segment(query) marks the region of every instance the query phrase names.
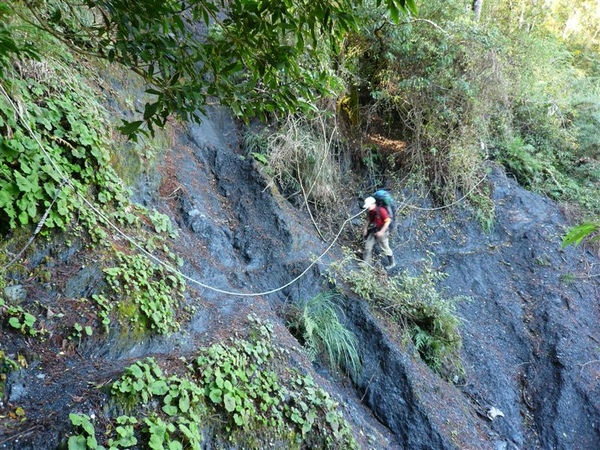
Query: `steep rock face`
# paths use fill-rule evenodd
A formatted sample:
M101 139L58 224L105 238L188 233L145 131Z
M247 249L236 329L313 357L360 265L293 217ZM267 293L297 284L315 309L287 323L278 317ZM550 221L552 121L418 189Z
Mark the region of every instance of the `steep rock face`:
M177 145L170 157L171 174L183 188L174 207L178 223L191 231L195 239L199 241L196 245L204 250L211 264L202 264L202 270L211 270L212 262L220 270L205 279L229 277L229 289L247 293L268 291L280 288L309 265L310 254L319 255L324 251L326 245L313 237L306 217L296 215L285 201L268 189L267 182L259 173L251 160L238 153L237 126L226 116L218 115L216 119L206 121L200 125L191 125L188 131L179 135ZM309 276L287 289L276 290L273 294L285 297L292 295L294 300L303 295L314 295L319 286L314 286L314 280Z
M401 234L410 235L415 229L426 230L415 239L396 249L405 267L411 267L419 257L430 251L436 266L448 274L444 284L450 294L470 296L471 300L458 303L458 312L462 319L463 357L466 373L461 389L481 417L491 406L499 409L504 415L486 423L490 436L512 448L593 449L600 445L599 417L600 401L598 382L599 305L598 258L590 252L572 248L560 249L567 221L555 203L524 190L508 179L497 168L489 175L496 207L496 223L491 234L484 234L467 215L454 217L450 220L417 212L404 220Z
M466 376L453 385L437 377L410 351L400 348L398 335L389 335L373 315L364 300L350 296L345 303L347 325L358 335L364 369L355 386L343 383L318 366L319 381L339 399L358 434L372 436L361 441L366 448L447 449L587 449L600 448L598 376L599 305L598 258L576 248L559 249L565 221L556 205L518 187L495 169L490 175L497 215L494 231L485 235L467 212L454 208L453 215L407 208L393 243L400 269L414 270L423 257L431 258L435 266L449 275L443 283L449 295L466 295L472 299L458 303L464 345L462 355ZM323 272L327 263L339 257L337 245L316 264L313 259L328 248L313 231L308 217L290 207L268 184L250 160L240 154L236 125L224 112L216 111L202 123L179 131L161 169L163 179L158 193L151 185L140 185L136 197L170 215L181 232L174 248L184 260L183 272L190 278L188 299L199 311L179 334L132 343L114 337L86 346L77 354L57 356L61 349L49 346L36 364L10 375L7 398L31 413L21 427L0 430L0 449L54 449L63 440L68 426L68 413L74 409L102 415L104 398L86 382L100 384L113 378L135 358L154 354L176 359L205 342L225 339L243 326L243 317L250 312L277 323L277 336L290 347L298 347L276 313L283 304L313 296L325 287ZM52 308L60 308L60 301L94 293L100 286L101 271L83 257L81 249L71 249L56 256L67 266L72 265L73 274L61 290L43 291L31 281L15 279L28 292L46 291L42 300ZM28 345L19 335L0 329L12 353ZM295 363L312 372L307 359L298 355ZM492 420L486 416L491 406L504 414ZM33 256L30 270L43 259Z
M596 393L598 328L598 279L593 269L598 260L591 253L572 248L560 249L560 242L567 222L555 203L524 190L494 168L489 176L496 208L496 222L493 232L484 234L470 215L460 211L450 218L444 213L415 212L406 216L399 229L395 251L402 267L410 268L427 255L433 255L434 265L448 274L444 284L448 295L467 295L471 300L458 303L458 313L463 320L465 378L454 387L432 375L422 364L405 354L385 336L359 298L347 306L351 326L360 338L365 370L356 387L361 399L395 435L400 445L409 448L578 448L595 448L600 439L596 418L600 410ZM236 232L232 242L243 257L249 286L268 290L287 282L295 272L289 268L307 266L306 250L319 254L324 247L296 214L265 190L265 182L249 164L237 156L235 141L224 144L221 136L234 128L221 122L203 125L221 127L222 133L191 131L190 136L202 150L198 155L210 155L218 189L236 213L235 219L243 229ZM318 267L282 293L271 295L272 303L314 295L322 284ZM492 406L504 414L491 420L487 414ZM252 189L238 181L251 178ZM260 255L258 264L252 259L255 253ZM293 239L301 243L289 245Z

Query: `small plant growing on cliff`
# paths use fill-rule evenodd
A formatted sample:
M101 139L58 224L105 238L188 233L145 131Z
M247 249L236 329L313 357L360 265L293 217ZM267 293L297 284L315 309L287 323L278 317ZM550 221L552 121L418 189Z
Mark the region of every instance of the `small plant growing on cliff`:
M93 335L93 328L87 325L85 326L77 322L75 322L71 333L68 338L70 340L77 340L79 344L84 334L89 337Z
M116 419L117 426L115 430L117 434L117 439L109 439L108 443L110 449L127 448L134 447L138 442L136 437L134 427L139 423L135 417L125 416L121 416Z
M141 360L128 367L122 377L112 385L111 393L132 415L134 410L137 423L144 423L146 427L140 431L150 448L202 448L209 438L216 448L231 446L232 442L243 448L264 448L275 440L290 448L333 448L356 449L357 445L351 434L350 428L338 409L337 402L314 384L312 378L276 361L276 355L284 356L285 352L273 345L271 324L250 315L251 331L247 340L238 337L199 350L199 355L176 374L169 375L153 357ZM210 435L202 434L203 430L210 430Z
M3 398L5 390L5 385L8 374L14 370L18 370L19 366L16 362L6 355L5 350L0 349L0 398ZM1 304L2 299L0 299Z
M115 295L115 299L119 299L119 308L123 316L127 316L133 323L140 324L161 334L165 334L177 330L179 326L172 311L176 311L183 299L183 294L185 290L185 282L180 275L168 273L164 267L155 264L143 255L127 255L120 252L117 256L120 265L104 270L106 278Z
M127 368L121 378L113 384L113 393L124 399L136 399L139 397L144 404L148 403L152 396L165 395L169 389L163 372L156 362L155 358L149 358L137 362Z
M168 216L159 212L155 210L148 215L154 227L155 233L165 233L172 237L176 237L177 233L175 229L173 229L171 222Z
M99 447L95 434L94 426L91 421L90 417L85 414L80 414L70 413L69 418L72 424L79 432L68 439L68 446L69 450L89 450L87 449L95 450L104 447Z
M96 435L95 428L92 422L92 418L85 414L79 414L71 413L69 416L72 424L77 432L68 439L68 450L105 450L105 447L99 444ZM117 436L108 440L109 450L117 450L123 448L131 448L139 442L135 436L134 426L138 424L137 418L128 416L120 416L115 421L116 423L115 432ZM151 445L150 448L158 448Z
M112 310L113 305L110 302L106 297L100 294L92 295L92 299L97 303L99 307L98 316L104 328L105 333L109 333L109 326L111 321L110 318L110 313Z
M342 279L358 295L372 303L378 310L404 326L407 334L423 361L439 374L443 374L446 370L463 372L458 354L462 344L459 328L460 323L458 318L454 313L454 304L465 297L458 297L451 299L444 298L437 288L437 284L445 275L432 269L430 264L426 260L420 274L415 276L404 271L393 277L379 277L371 270L359 267L354 269L348 268L356 265L356 261L350 250L346 249L344 260L331 265L331 280Z
M326 359L333 369L341 369L347 372L352 378L357 378L361 369L361 365L356 336L340 322L338 314L344 313L336 303L336 293L329 292L320 294L308 300L300 301L292 314L289 326L292 332L296 332L307 351L309 356L313 360L320 354L324 354Z
M36 317L19 306L7 306L3 313L9 317L8 322L10 326L24 334L32 336L36 336L38 333L34 326L37 320ZM0 304L0 311L2 311L2 304Z
M337 409L337 404L327 393L315 386L311 377L292 371L283 375L274 364L273 357L280 351L272 345L272 326L251 316L255 324L255 338L251 340L232 339L231 345L226 346L219 344L213 345L195 361L195 369L214 407L230 418L225 427L231 438L245 439L249 432L263 429L267 434L272 432L295 437L304 444L300 448L356 448L356 444L350 433L350 428ZM284 385L281 375L290 381Z
M561 275L560 278L561 283L562 283L567 286L570 286L575 284L576 280L576 278L575 274L569 272Z

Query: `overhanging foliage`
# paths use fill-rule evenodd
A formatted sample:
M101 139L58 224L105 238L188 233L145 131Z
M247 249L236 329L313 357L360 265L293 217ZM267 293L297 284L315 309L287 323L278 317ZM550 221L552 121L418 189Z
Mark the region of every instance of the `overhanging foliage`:
M172 112L187 120L199 120L205 106L214 98L227 105L241 118L264 117L268 114L292 110L311 110L314 97L331 92L337 82L327 63L329 50L338 46L344 34L359 25L355 7L363 4L363 0L233 0L181 0L165 2L161 0L86 0L81 3L59 0L45 2L25 1L26 10L15 7L14 11L67 44L74 50L121 63L144 77L149 86L147 92L154 96L154 101L146 103L139 119L124 124L121 131L132 136L145 123L151 133L156 126L162 127ZM392 19L397 19L401 11L416 10L414 0L376 0L377 6L384 3Z

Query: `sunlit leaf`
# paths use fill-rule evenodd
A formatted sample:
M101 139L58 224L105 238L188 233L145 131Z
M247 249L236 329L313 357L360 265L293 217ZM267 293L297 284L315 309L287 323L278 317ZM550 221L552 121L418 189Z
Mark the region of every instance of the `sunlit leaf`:
M600 230L600 224L588 222L589 223L584 223L571 228L568 232L563 239L562 246L563 248L567 246L572 244L576 246L580 244L585 238L591 235L595 232Z

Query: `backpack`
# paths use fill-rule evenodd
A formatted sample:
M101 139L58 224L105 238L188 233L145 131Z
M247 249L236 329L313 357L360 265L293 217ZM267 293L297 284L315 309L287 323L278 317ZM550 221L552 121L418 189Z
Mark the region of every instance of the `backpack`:
M392 196L388 191L384 189L380 189L375 192L372 196L375 200L378 207L385 207L391 219L390 225L388 228L391 233L396 227L396 214L397 206Z

